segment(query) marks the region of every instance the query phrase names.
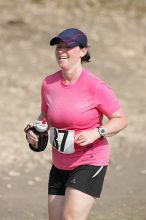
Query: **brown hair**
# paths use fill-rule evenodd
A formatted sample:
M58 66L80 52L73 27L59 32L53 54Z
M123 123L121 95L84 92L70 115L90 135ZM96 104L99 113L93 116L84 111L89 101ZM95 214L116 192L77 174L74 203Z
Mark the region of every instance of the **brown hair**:
M90 58L91 59L90 53L87 51L86 55L81 58L81 63L91 62ZM82 49L85 48L81 45L78 46Z

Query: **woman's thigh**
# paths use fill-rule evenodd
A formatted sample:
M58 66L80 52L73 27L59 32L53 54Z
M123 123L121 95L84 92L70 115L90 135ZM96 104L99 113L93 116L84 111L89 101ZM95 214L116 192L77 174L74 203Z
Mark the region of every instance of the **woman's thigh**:
M63 217L64 201L64 196L58 195L48 195L48 212L49 220L60 220L64 219L61 217Z
M53 166L50 172L50 175L48 187L48 194L49 192L48 200L49 220L85 220L95 200L95 197L100 197L101 189L102 191L102 186L107 167L99 166L88 165L84 165L77 168L71 171L63 171L58 169Z
M71 219L72 220L85 220L87 217L91 209L93 204L94 204L95 198L91 196L73 188L67 187L66 189L64 205L64 211L63 213L64 217L63 219L67 220Z

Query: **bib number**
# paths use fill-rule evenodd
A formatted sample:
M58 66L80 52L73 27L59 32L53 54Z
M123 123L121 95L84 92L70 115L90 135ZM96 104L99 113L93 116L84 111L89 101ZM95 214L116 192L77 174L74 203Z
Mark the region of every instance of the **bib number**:
M70 154L75 152L74 143L74 131L72 130L65 130L59 129L52 127L50 129L50 141L53 147L60 152L66 154Z

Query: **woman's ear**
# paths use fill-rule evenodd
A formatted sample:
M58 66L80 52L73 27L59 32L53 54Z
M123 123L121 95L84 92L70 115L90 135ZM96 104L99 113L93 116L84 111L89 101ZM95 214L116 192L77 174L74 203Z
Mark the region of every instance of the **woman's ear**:
M85 56L88 50L88 48L84 47L86 48L82 48L80 54L80 56L81 58Z

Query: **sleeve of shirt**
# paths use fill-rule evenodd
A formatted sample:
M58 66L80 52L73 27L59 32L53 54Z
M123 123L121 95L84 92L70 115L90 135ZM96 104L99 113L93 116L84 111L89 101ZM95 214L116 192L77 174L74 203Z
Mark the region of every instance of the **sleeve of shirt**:
M98 110L104 114L104 115L108 117L118 110L119 110L121 106L120 107L120 103L118 99L112 90L106 83L102 82L98 83L98 84L96 88L96 102Z
M47 113L47 108L48 108L46 103L45 94L45 81L43 81L41 89L41 112L46 113Z

